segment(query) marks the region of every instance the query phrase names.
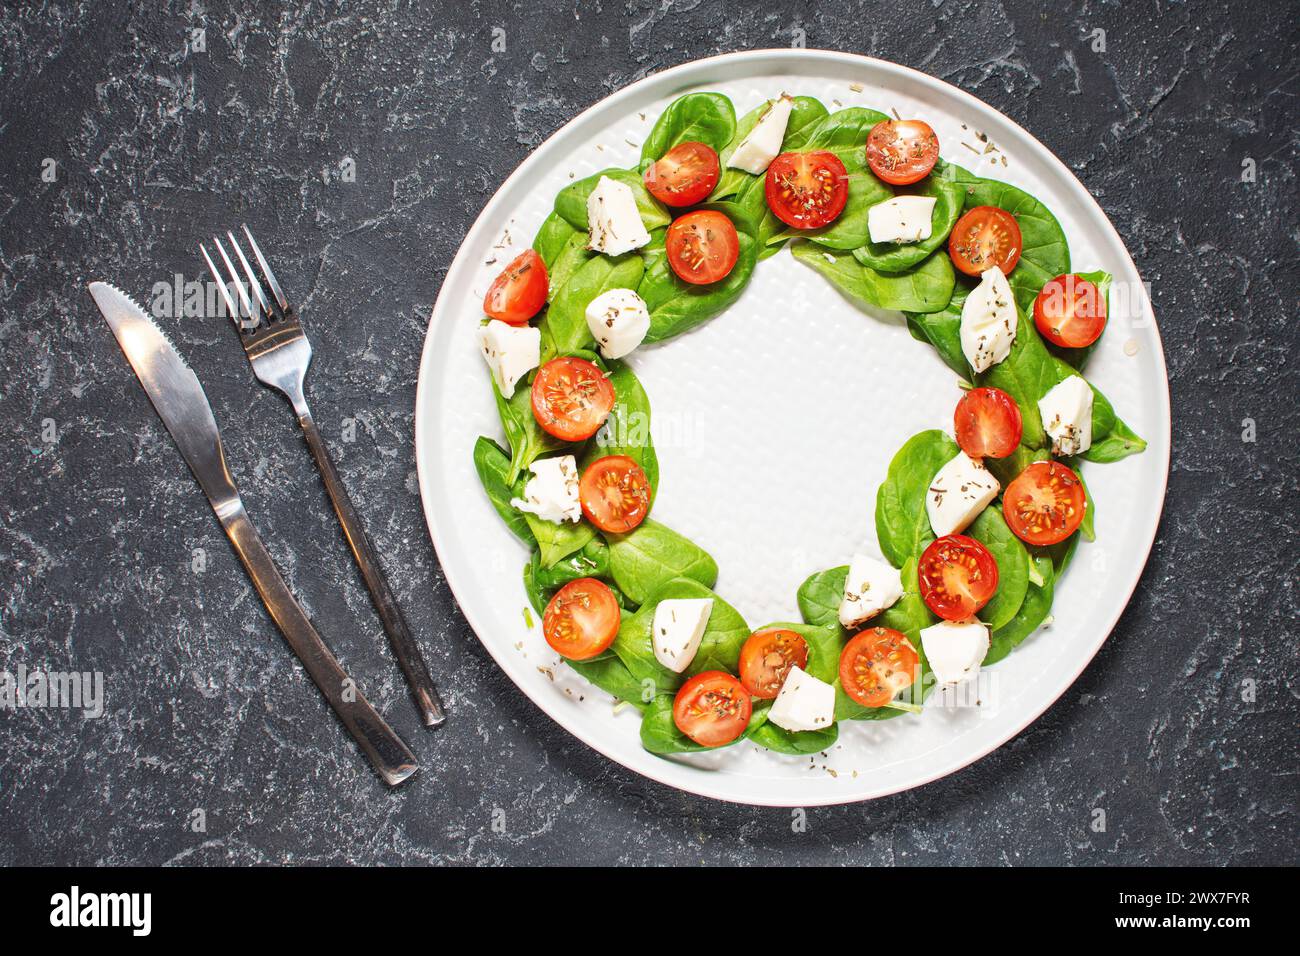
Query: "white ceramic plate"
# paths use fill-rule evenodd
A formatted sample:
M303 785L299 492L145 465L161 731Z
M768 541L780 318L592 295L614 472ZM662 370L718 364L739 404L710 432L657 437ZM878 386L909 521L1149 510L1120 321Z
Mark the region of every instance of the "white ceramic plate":
M609 696L578 677L545 644L536 618L527 626L521 571L528 555L489 505L472 466L471 449L479 434L504 442L474 334L485 289L504 263L528 244L562 186L604 167L635 165L640 145L663 108L683 91L714 90L731 96L738 116L781 91L818 97L830 110L855 104L925 119L938 131L944 156L978 173L1012 182L1046 202L1064 226L1076 270L1106 269L1126 291L1140 287L1135 266L1101 209L1063 164L1018 125L960 89L904 67L852 54L773 49L699 60L647 78L600 101L549 138L502 184L464 240L434 307L422 357L415 420L420 487L430 531L448 583L478 638L524 694L574 735L622 765L668 785L710 797L753 804L807 806L857 801L908 789L954 772L1008 741L1060 697L1098 650L1129 600L1154 540L1168 473L1170 421L1167 378L1160 339L1146 296L1112 297L1110 325L1087 374L1150 447L1117 464L1088 466L1085 473L1097 503L1097 543L1083 545L1056 592L1052 622L987 672L979 707L940 708L933 695L924 715L877 722L843 722L838 743L826 755L787 758L746 743L709 754L663 759L640 748L636 710L616 712ZM929 346L911 339L897 314L866 315L785 250L759 265L743 297L724 314L689 334L635 352L630 361L648 391L662 472L654 517L704 546L721 565L717 590L754 625L798 618L795 590L810 572L846 563L855 550L874 550L874 498L889 460L907 438L923 428L951 428L956 380ZM983 148L978 131L999 149L979 157L961 143Z

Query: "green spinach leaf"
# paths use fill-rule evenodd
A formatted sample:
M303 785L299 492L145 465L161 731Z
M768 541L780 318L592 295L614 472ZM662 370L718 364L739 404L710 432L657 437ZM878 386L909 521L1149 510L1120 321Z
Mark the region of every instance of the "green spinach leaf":
M955 278L947 253L934 253L919 265L900 273L888 274L878 272L859 263L850 252L833 251L809 242L799 242L792 247L793 256L829 279L833 285L852 300L883 309L924 313L943 309L952 297Z
M985 546L996 560L998 568L998 586L992 598L977 615L991 630L1002 627L1015 617L1025 599L1029 581L1030 557L1024 545L1006 525L1000 506L991 505L983 510L965 533Z
M891 461L886 477L877 494L875 517L877 536L883 556L895 566L901 568L908 559L919 554L933 537L926 508L925 499L930 483L941 467L957 455L959 449L956 443L941 430L926 430L909 439Z
M581 550L595 538L596 530L585 518L576 523L567 521L560 523L545 520L526 512L524 516L539 546L540 560L542 569L550 569L559 561Z
M526 382L520 382L516 387L514 395L508 400L502 396L494 381L492 385L498 411L511 451L510 467L506 477L508 486L513 487L520 474L538 457L547 452L563 448L565 443L543 431L537 423L531 407L531 390Z
M657 696L646 709L640 731L642 746L649 752L664 755L695 752L718 749L696 744L677 729L673 717L673 696ZM726 746L731 746L738 742L749 738L765 724L770 703L763 701L753 707L748 728L741 737Z
M673 101L660 116L642 147L642 166L658 160L672 148L684 142L702 142L720 153L732 140L736 130L735 111L730 99L724 95L710 92L688 93Z
M508 527L520 540L531 546L536 543L532 533L522 513L509 504L513 496L510 480L510 456L493 441L485 437L481 437L476 440L473 452L475 469L491 503Z
M716 563L708 553L685 537L651 519L647 519L639 526L626 535L606 535L610 549L610 573L622 591L633 601L640 604L656 589L672 579L680 577L692 579L709 588L716 583L718 571Z
M620 700L625 701L643 712L648 705L642 698L642 688L616 654L610 650L598 656L583 661L565 660L567 665L594 685Z
M718 183L709 201L718 201L740 195L756 188L761 199L765 176L751 174L743 170L728 168L727 164L742 141L754 128L760 119L771 107L774 101L767 100L738 120L735 133L731 140L719 155L722 171ZM827 109L813 97L797 96L792 99L792 107L783 140L784 144L799 136L802 129L818 122L827 115ZM783 145L783 151L789 148Z
M961 311L970 289L961 282L955 282L952 294L946 307L938 311L919 313L908 310L905 314L909 328L915 339L928 342L936 349L943 361L965 381L974 384L976 377L965 355L960 338Z
M964 187L953 179L944 177L937 167L936 171L915 187L899 187L893 191L899 195L917 195L934 197L936 201L932 216L932 229L930 238L918 242L903 244L890 242L880 243L871 242L868 234L864 243L853 250L854 257L863 265L883 273L901 272L915 265L937 250L945 247L952 228L963 209Z
M590 196L603 176L625 184L632 190L641 218L648 231L668 225L672 218L667 208L653 198L645 188L640 171L620 168L609 168L567 185L557 196L554 210L573 227L585 234L589 229L587 205Z
M838 739L839 729L837 723L831 723L827 727L809 731L791 732L767 720L760 726L748 733L748 737L755 743L775 752L788 755L807 755L828 750Z
M1029 584L1024 600L1014 617L1000 627L993 630L990 636L990 649L983 662L986 667L1004 658L1018 645L1039 627L1046 618L1052 604L1056 572L1051 558L1043 555L1033 557L1034 566L1043 581L1043 585Z
M615 258L599 255L585 261L559 289L541 322L545 328L544 337L548 337L557 353L565 353L594 348L595 343L586 319L586 307L598 296L609 290L620 288L635 289L640 285L644 268L641 257L634 252Z
M616 401L608 419L589 444L581 465L583 472L595 459L612 455L624 455L632 458L642 467L650 483L652 496L657 493L659 478L659 466L651 435L650 403L644 388L626 363L617 360L607 362L609 383L615 388Z

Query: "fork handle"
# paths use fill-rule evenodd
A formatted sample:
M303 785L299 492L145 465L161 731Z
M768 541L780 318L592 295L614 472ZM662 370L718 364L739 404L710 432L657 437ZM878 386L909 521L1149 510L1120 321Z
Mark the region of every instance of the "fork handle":
M418 764L412 752L362 694L326 645L278 572L270 555L243 508L240 506L220 516L222 524L261 597L284 637L316 685L382 778L391 786L396 786L418 771Z
M436 688L419 647L411 633L366 533L359 515L339 475L317 426L309 411L301 408L298 412L299 422L349 546L360 569L373 603L380 617L394 654L406 677L409 689L427 727L436 727L444 722L445 714Z

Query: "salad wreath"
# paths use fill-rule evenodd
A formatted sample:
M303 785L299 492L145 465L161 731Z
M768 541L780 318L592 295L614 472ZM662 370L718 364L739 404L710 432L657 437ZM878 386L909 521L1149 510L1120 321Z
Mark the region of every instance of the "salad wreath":
M786 755L822 752L837 739L839 720L886 719L917 710L932 687L958 685L1005 656L1048 619L1054 590L1082 537L1092 540L1095 508L1080 474L1080 462L1115 462L1146 447L1081 372L1105 326L1109 274L1072 272L1067 239L1053 214L1033 195L944 161L930 126L856 106L831 113L815 98L781 96L737 119L728 97L705 91L681 96L658 117L635 169L610 168L563 188L529 249L508 265L487 292L479 341L492 376L506 445L481 436L473 449L477 472L494 509L531 551L523 580L549 645L590 682L642 711L641 743L659 755L711 749L746 740ZM801 622L774 622L755 629L714 591L719 567L703 548L649 517L660 478L650 427L650 400L623 357L642 344L670 339L718 315L740 296L758 263L792 240L793 257L827 277L848 298L904 313L912 336L931 345L962 380L951 436L939 428L918 433L893 457L875 503L879 551L811 575L797 590Z

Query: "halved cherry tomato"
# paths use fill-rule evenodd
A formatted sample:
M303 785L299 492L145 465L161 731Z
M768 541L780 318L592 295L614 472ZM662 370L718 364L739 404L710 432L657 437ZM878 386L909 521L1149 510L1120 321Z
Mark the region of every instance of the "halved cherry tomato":
M585 440L599 430L612 409L616 398L615 390L602 370L592 362L576 357L567 356L551 360L539 369L532 384L531 401L534 416L541 428L550 434L565 441Z
M1022 417L1018 405L1010 395L1000 389L989 387L981 387L969 390L957 404L954 417L956 439L962 450L972 459L1002 458L1012 454L1019 445L1023 431Z
M1008 527L1022 540L1031 545L1048 546L1064 541L1079 527L1084 517L1087 504L1084 487L1077 474L1068 467L1056 461L1039 461L1030 465L1006 487L1003 497L1003 513Z
M706 671L688 680L676 694L673 709L674 723L679 730L697 744L713 747L731 743L743 734L747 727L752 713L752 703L749 693L735 677L722 671Z
M620 612L618 602L610 588L595 578L581 578L569 582L557 591L546 607L543 620L544 637L551 648L567 659L582 660L599 655L611 646L620 628Z
M652 490L645 472L635 460L627 456L615 455L599 458L586 468L580 479L579 496L583 513L600 530L611 533L622 534L631 531L643 521L650 508Z
M676 219L668 228L665 238L665 246L669 264L675 274L684 281L693 284L709 284L725 278L734 268L739 256L739 240L735 227L725 214L712 210L701 210L688 213Z
M752 633L742 647L739 660L740 681L752 696L771 700L777 696L792 667L806 668L808 656L808 646L806 640L798 633L788 629L775 628Z
M1019 260L1023 246L1021 232L1014 216L1002 209L992 206L980 206L967 211L955 224L949 238L949 252L954 266L965 274L978 277L985 271L997 265L1004 274L1009 275Z
M776 216L788 225L802 229L813 229L827 225L839 216L846 204L848 196L848 174L842 161L832 151L788 152L777 156L768 167L765 184L766 204Z
M1065 274L1048 281L1040 292L1034 303L1034 316L1036 327L1045 338L1059 346L1067 348L1081 348L1092 344L1100 337L1106 325L1107 313L1105 298L1094 283L1076 274Z
M646 187L655 198L666 205L673 207L689 206L702 201L712 192L719 178L720 168L718 153L706 144L688 141L677 145L646 170L643 178Z
M923 552L918 565L918 576L921 596L931 611L944 620L962 621L977 613L993 596L998 586L999 572L996 559L982 543L965 535L951 534L935 540Z
M875 125L869 133L866 144L866 160L877 177L890 184L905 185L917 182L930 173L939 158L939 142L934 130L922 120L885 120Z
M498 276L493 282L485 296L483 310L489 317L515 325L523 325L536 315L546 303L549 286L546 266L539 254L530 249L517 256Z
M878 707L886 705L902 690L914 684L920 670L919 657L905 635L895 629L876 627L861 631L849 641L842 652L839 665L839 675L841 686L854 701L865 707Z

